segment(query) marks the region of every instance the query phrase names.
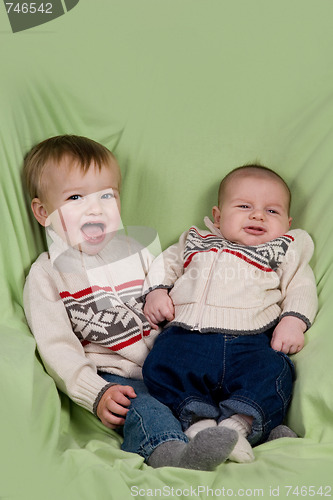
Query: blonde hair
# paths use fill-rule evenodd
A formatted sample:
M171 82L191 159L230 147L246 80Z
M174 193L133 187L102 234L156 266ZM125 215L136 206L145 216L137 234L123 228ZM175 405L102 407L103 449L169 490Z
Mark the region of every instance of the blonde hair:
M99 143L85 137L73 135L59 135L45 140L33 147L25 157L23 169L23 181L32 199L37 197L41 197L43 190L43 176L47 168L51 165L59 166L60 163L65 156L73 158L73 163L81 169L84 175L88 171L93 161L99 171L104 166L109 166L115 169L119 178L119 190L121 181L121 173L115 156L104 146Z
M222 180L219 187L218 196L218 205L219 207L224 196L229 183L232 178L239 174L243 173L246 175L257 174L265 176L275 180L279 181L284 188L287 194L288 200L288 212L290 211L291 197L291 192L287 184L281 176L271 169L265 166L258 164L248 164L241 166L234 169L225 176Z

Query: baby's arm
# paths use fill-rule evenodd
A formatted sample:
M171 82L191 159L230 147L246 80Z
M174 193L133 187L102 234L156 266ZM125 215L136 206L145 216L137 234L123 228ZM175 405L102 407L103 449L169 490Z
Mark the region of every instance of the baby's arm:
M158 324L165 320L170 321L174 319L174 306L167 289L162 288L158 288L150 292L146 297L144 309L144 313L153 329L158 329Z
M304 345L304 334L311 325L317 312L318 302L315 278L309 262L313 254L314 247L313 242L309 235L304 230L295 230L291 232L294 238L288 250L284 264L278 271L281 275L281 281L280 281L282 297L281 305L281 319L274 331L271 343L272 347L287 354L293 354L300 351Z
M177 280L184 272L184 266L183 259L185 242L188 232L184 232L180 237L178 243L171 246L161 254L153 261L143 287L145 298L144 313L153 329L158 329L158 324L166 320L171 322L174 318L174 306L168 292L173 286Z
M294 316L289 315L282 318L274 330L272 337L271 343L271 347L275 350L280 351L286 354L294 354L298 352L303 348L304 344L304 332L306 331L307 327L306 323L302 320Z
M136 394L134 390L131 386L113 385L106 390L98 404L96 413L98 417L105 426L111 429L114 429L124 424L126 415L129 409L125 407L129 406L131 402L129 398L135 398Z
M96 414L95 405L99 394L109 385L103 378L98 375L95 363L87 357L81 342L74 333L68 316L53 279L49 274L51 268L47 257L42 257L32 267L24 288L24 306L28 323L37 343L39 354L48 373L55 381L58 388L67 395L76 403L92 413Z

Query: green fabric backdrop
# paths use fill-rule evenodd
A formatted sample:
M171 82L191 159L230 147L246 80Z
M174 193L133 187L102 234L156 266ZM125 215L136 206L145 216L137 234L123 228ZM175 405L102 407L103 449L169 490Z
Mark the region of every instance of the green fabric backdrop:
M298 496L287 486L298 487L299 496L311 496L332 493L333 439L333 394L332 275L333 217L332 201L333 114L333 3L327 0L233 0L81 0L71 11L47 24L12 34L4 4L0 4L0 174L1 251L0 266L0 385L1 389L0 436L0 497L17 499L117 499L189 496L204 498L237 495L288 498ZM26 324L22 306L22 290L26 273L43 246L43 235L31 217L21 185L22 158L35 142L64 132L85 135L105 144L117 155L123 174L122 211L125 224L156 227L164 249L192 224L200 225L215 203L219 179L233 167L256 159L277 170L289 183L293 193L293 227L304 227L313 237L316 247L312 263L318 285L320 308L314 326L306 335L306 347L294 357L298 377L287 422L302 438L274 441L255 448L256 461L250 464L224 463L214 472L199 472L168 468L154 470L145 465L139 456L121 452L119 435L107 429L89 413L71 403L66 396L59 394L35 353L35 342Z

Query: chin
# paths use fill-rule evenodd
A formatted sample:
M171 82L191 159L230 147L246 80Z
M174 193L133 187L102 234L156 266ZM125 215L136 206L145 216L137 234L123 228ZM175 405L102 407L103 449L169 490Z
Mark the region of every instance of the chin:
M105 244L103 245L97 245L87 244L87 242L83 241L85 242L81 242L75 246L76 249L83 253L87 255L93 256L96 255L104 248Z
M265 243L269 241L270 241L270 239L266 237L261 236L257 237L253 236L237 242L238 244L246 246L257 246Z
M80 243L77 247L80 251L88 255L92 256L96 255L101 252L112 239L111 233L107 233L106 237L102 241L94 243L85 240L80 242Z

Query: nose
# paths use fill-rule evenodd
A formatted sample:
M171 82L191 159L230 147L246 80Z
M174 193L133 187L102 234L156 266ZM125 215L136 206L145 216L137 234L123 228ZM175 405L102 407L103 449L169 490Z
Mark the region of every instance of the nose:
M250 215L250 219L257 220L264 220L264 211L260 209L253 209Z
M102 208L101 203L100 196L98 193L94 193L89 195L86 197L87 206L86 204L86 213L89 215L101 215L102 213Z

